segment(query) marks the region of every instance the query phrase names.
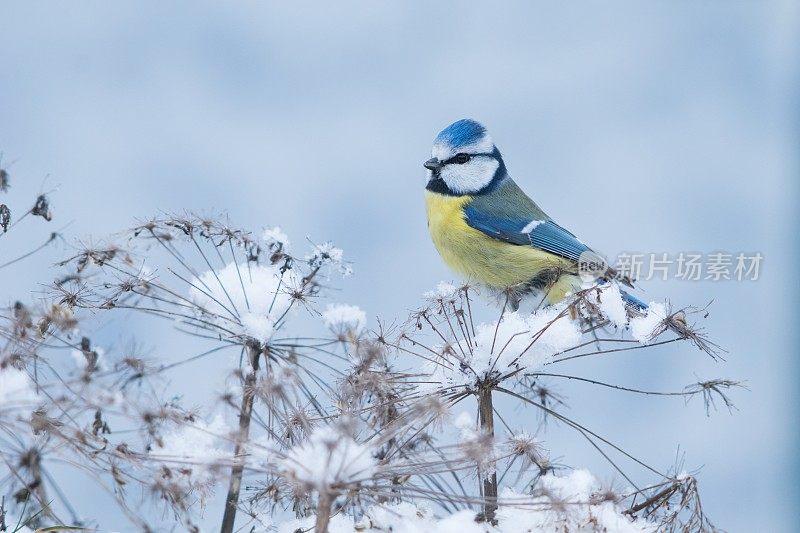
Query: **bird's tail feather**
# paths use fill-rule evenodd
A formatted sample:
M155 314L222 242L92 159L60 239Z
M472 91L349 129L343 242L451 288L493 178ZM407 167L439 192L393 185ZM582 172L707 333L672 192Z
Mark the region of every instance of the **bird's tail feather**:
M640 317L647 313L648 305L626 291L620 290L620 292L629 316L634 317Z

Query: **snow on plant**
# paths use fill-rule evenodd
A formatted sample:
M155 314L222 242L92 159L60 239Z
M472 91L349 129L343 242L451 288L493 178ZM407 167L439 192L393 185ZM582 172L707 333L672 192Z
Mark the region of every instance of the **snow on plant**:
M45 524L75 524L80 521L71 507L56 508L55 499L63 501L63 493L53 486L54 480L51 468L60 461L64 464L79 464L80 470L93 474L102 468L103 460L94 455L103 448L103 435L108 429L104 409L89 383L85 382L86 373L74 379L74 366L70 364L68 350L81 345L71 336L77 326L74 316L58 304L30 307L18 302L1 314L0 332L4 341L0 346L0 455L0 478L5 480L0 486L0 517L8 510L19 517L17 525L4 523L13 530L40 527ZM47 354L54 347L57 355Z
M329 533L346 533L398 531L406 533L427 533L433 531L445 533L528 533L533 531L544 533L562 533L566 531L578 533L654 533L658 526L649 520L632 518L606 489L600 485L592 474L585 470L575 470L564 475L547 474L541 477L528 495L504 488L500 496L496 524L475 522L473 512L463 511L439 517L428 507L420 504L400 503L373 506L366 510L363 517L355 520L344 515L330 519ZM286 522L277 527L279 533L292 533L298 530L310 530L315 520L311 518Z
M474 513L468 510L454 512L443 517L439 517L428 507L407 502L401 502L396 504L376 506L367 509L362 518L356 521L345 515L332 516L328 529L329 533L375 533L393 531L404 533L490 533L496 529L475 521ZM294 533L298 531L313 531L315 518L310 518L288 521L278 526L277 533Z
M595 533L599 531L621 533L648 533L657 531L657 525L644 518L635 519L626 513L626 509L620 505L615 494L599 484L594 476L586 470L574 470L563 475L547 474L540 477L528 497L506 488L501 494L500 501L514 502L518 505L507 505L502 507L498 513L499 523L505 525L498 530L504 532L526 531Z
M207 316L221 327L263 343L268 342L274 333L279 321L285 317L292 303L291 292L298 284L292 271L283 271L275 265L250 265L245 262L240 263L230 262L220 269L207 271L191 280L189 292L191 300L196 305L201 316Z
M326 326L335 334L341 338L345 338L349 334L356 337L361 333L366 325L367 320L365 312L356 306L341 304L328 304L325 311L322 314L322 318Z
M617 283L606 283L597 290L589 293L586 299L594 297L597 303L601 314L613 324L620 328L624 328L628 323L628 312L619 287Z
M125 247L109 244L84 247L64 262L46 303L39 306L16 305L3 314L0 362L0 436L0 451L8 460L0 478L12 480L1 501L33 528L62 524L99 526L80 519L67 492L59 489L57 465L73 465L105 488L137 530L154 530L164 526L197 529L245 530L313 528L317 531L480 531L569 530L646 531L653 526L708 529L693 476L676 476L645 464L611 438L565 414L550 384L559 380L605 388L617 386L558 370L562 362L685 340L713 348L680 314L658 309L651 315L622 317L620 292L612 286L585 289L563 304L526 313L505 308L492 320L477 324L472 311L480 304L471 287L443 283L426 296L428 303L401 329L378 320L376 331L366 331L366 314L354 305L326 305L325 290L333 274L350 274L343 252L328 241L292 256L288 237L277 227L255 237L216 218L177 216L145 221L126 235ZM525 417L523 427L512 427L504 413L510 407L528 406L570 428L611 461L612 468L634 488L622 493L601 488L588 473L561 473L548 452L558 453L558 442L548 440L542 418ZM206 404L187 409L182 396L207 358L227 364ZM703 398L706 406L725 394L737 382L710 379L671 393L623 387L631 393ZM138 337L130 346L99 349L89 337L97 324L124 324L126 337ZM627 471L631 463L657 478L649 487L635 487ZM151 323L170 325L169 351L160 349L164 339L148 328ZM153 322L106 320L135 314ZM296 318L309 311L308 329L298 329ZM272 522L289 512L297 519L275 526ZM220 413L207 423L197 413ZM212 493L220 494L221 509L213 507ZM640 333L648 345L625 338ZM451 422L450 412L470 411Z
M325 426L315 430L306 441L292 448L282 462L282 467L292 480L310 489L324 491L356 484L369 479L375 474L377 466L372 447L357 442L340 428Z
M183 424L166 431L150 449L149 456L165 463L175 465L175 475L185 479L187 485L203 487L211 483L216 474L215 469L230 457L229 446L229 438L224 438L232 433L222 416L218 414L208 423L196 419L191 423Z
M314 246L304 259L288 255L289 239L276 227L258 239L215 219L185 216L151 220L131 230L124 248L113 244L85 247L60 264L65 271L51 290L54 306L39 314L18 305L8 336L17 342L3 351L2 369L11 368L5 357L11 355L16 369L6 375L17 381L39 369L34 382L44 387L43 407L29 418L35 432L48 432L52 446L37 448L36 457L62 459L74 464L91 463L98 471L92 473L110 483L123 510L136 525L145 528L149 519L142 513L128 513L125 492L132 484L144 484L157 502L164 502L191 528L209 494L221 486L228 485L223 522L231 528L244 501L242 481L254 468L278 475L270 460L249 465L248 443L269 434L272 442L259 448L261 457L277 454L300 439L311 425L310 417L330 416L324 397L333 394L332 379L319 379L320 370L334 367L317 357L320 346L291 336L289 322L297 310L307 309L313 313L323 288L318 280L335 272L350 273L342 251L329 243ZM109 354L92 345L88 337L75 339L72 315L132 312L165 320L192 344L207 343L200 353L186 353L171 362L155 361L133 354ZM235 406L240 421L234 432L215 421L208 425L181 405L180 393L162 398L163 377L214 354L217 358L227 353L236 386L227 386L221 377L221 404L205 406L217 411L220 405ZM27 508L44 520L57 521L41 474L26 476L37 489L28 491L40 502ZM83 374L66 379L44 373L63 371L73 376L74 365L43 363L46 351L39 345L68 348ZM112 433L120 425L137 428L130 436ZM283 484L280 497L290 501L296 496ZM81 446L57 444L78 437ZM123 394L134 388L149 392L132 396ZM14 417L15 426L26 425L25 418ZM59 503L70 509L68 500Z
M345 428L346 424L335 426L325 426L318 428L309 436L308 440L290 449L281 463L280 468L296 486L305 491L314 491L318 494L315 524L315 531L328 531L328 524L334 499L346 489L358 488L359 484L373 478L377 471L377 462L374 456L376 450L369 444L358 443Z
M306 260L311 267L316 269L328 266L334 267L344 276L348 276L352 274L352 269L350 265L344 261L344 257L343 250L334 246L332 242L325 242L321 244L314 245L310 253L305 256Z
M428 291L423 294L425 299L433 301L443 301L450 300L457 297L459 292L459 287L451 283L443 281L440 281L434 290Z
M436 359L425 366L430 372L434 387L452 389L461 387L478 388L484 383L499 379L510 371L522 369L533 370L539 368L553 356L577 344L582 335L578 323L565 316L563 308L553 306L527 314L518 311L506 313L497 321L478 325L470 339L464 339L468 344L466 348L459 342L438 347L441 351L449 353L441 359L450 359L452 365L442 365Z
M0 415L5 411L10 411L26 405L39 401L39 397L34 383L25 371L16 368L7 364L5 365L0 365Z
M105 360L104 362L105 350L99 347L91 348L89 339L84 337L81 344L80 349L71 349L70 354L74 361L77 368L86 373L91 373L100 370L105 370Z
M274 252L281 252L288 253L290 248L291 242L288 236L283 232L279 226L265 229L262 235L262 239L266 244L268 248Z
M553 418L571 427L611 461L609 454L619 454L620 459L659 475L665 484L673 480L573 418L567 416L558 408L564 403L544 381L551 380L568 380L624 390L637 394L679 396L687 399L711 389L727 403L724 389L739 383L715 380L708 383L725 383L720 390L694 383L679 392L664 393L617 386L550 369L566 361L637 349L646 349L650 345L687 340L713 357L717 355L716 346L708 341L698 329L688 324L687 315L692 309L671 313L658 305L650 314L626 307L618 287L614 283L588 287L571 296L561 304L540 307L532 312L509 311L508 299L497 320L476 325L473 315L475 290L468 285L458 287L441 282L436 290L425 294L430 304L414 314L408 327L392 347L421 361L422 378L419 389L427 394L439 395L453 406L470 397L475 397L478 427L462 418L459 425L463 449L477 470L479 492L483 500L481 518L491 523L498 521L500 504L499 487L515 464L532 470L535 480L552 472L554 467L541 451L541 443L525 431L511 431L495 404L495 396L501 396L535 408L543 414L543 421ZM504 456L493 442L499 421L511 435ZM626 336L629 329L636 340L647 338L646 342L632 346ZM631 478L615 461L610 464L627 480ZM662 338L668 333L674 334L671 338Z
M633 318L630 323L631 329L631 335L642 344L647 344L651 342L661 333L667 328L664 324L667 319L668 315L666 307L663 303L651 302L647 310L642 316Z

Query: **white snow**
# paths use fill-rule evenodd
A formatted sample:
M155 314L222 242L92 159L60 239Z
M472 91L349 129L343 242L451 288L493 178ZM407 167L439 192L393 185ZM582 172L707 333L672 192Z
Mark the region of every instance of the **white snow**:
M15 516L7 512L4 517L7 528L10 533L34 533L36 532L24 524L24 518ZM38 531L42 531L40 528Z
M599 288L597 295L597 302L603 315L615 325L621 328L626 326L628 322L628 317L621 291L616 283L609 283Z
M467 411L462 411L456 418L454 421L454 425L460 432L460 437L463 443L473 440L479 436L478 430L476 426L476 418Z
M272 337L274 330L273 318L267 314L246 313L241 318L241 323L245 330L246 334L262 341L266 341Z
M326 242L321 244L313 246L311 253L307 254L305 258L312 268L337 267L341 275L346 277L352 274L352 268L344 262L342 249L336 247L330 242Z
M434 531L438 533L484 533L500 531L475 522L475 513L470 511L461 511L439 519L427 508L420 508L408 503L400 503L388 505L370 507L364 517L357 521L346 515L338 514L331 517L328 529L329 533L429 533ZM278 526L278 533L294 533L298 531L314 531L314 516L306 518L288 521Z
M262 342L267 342L273 335L276 322L290 306L291 302L289 291L295 284L295 277L290 270L282 274L278 268L271 265L258 265L243 263L230 263L215 273L208 271L193 280L190 289L190 299L208 313L216 324L235 333L252 337Z
M653 532L657 529L654 524L641 520L635 521L622 513L623 509L614 502L592 497L602 492L602 487L590 472L583 470L575 470L565 475L547 474L541 477L535 488L541 495L535 496L525 508L501 507L497 514L502 533L520 533L532 531L587 533L599 531L615 533ZM505 488L500 495L500 501L519 501L524 496Z
M89 361L81 350L74 349L69 352L79 370L85 371L87 369ZM99 347L93 347L92 349L97 355L97 360L95 364L95 370L104 370L105 368L104 360L105 350Z
M28 373L8 365L4 367L0 367L0 411L10 409L37 402L39 398L36 392L33 381L29 378Z
M336 268L343 277L347 277L352 275L352 267L344 261L342 249L336 247L330 242L326 242L321 244L313 246L311 252L304 257L311 267L321 269L327 267L331 267Z
M463 385L471 385L490 374L500 374L521 367L531 370L538 368L554 355L577 344L580 340L581 334L578 324L567 315L556 318L563 309L557 306L551 306L531 314L520 312L505 313L498 326L497 321L479 325L476 329L471 353L462 338L463 355L457 345L450 348L454 353L443 356L455 364L447 368L439 364L432 364L425 365L432 377L431 381L441 383L443 387Z
M663 303L651 302L648 307L645 316L632 318L630 322L631 333L634 338L643 344L648 344L658 335L661 323L668 315L666 307Z
M323 321L327 327L337 334L351 333L356 336L360 334L366 325L367 321L365 312L356 306L344 304L328 304L325 311L322 314Z
M453 284L448 282L440 281L434 290L426 292L423 297L428 300L446 300L456 298L458 291L458 287Z
M271 228L266 228L262 234L262 238L270 248L276 249L281 248L283 252L288 252L291 242L287 235L283 232L279 226L276 226Z
M119 390L109 389L101 386L92 387L83 394L89 405L95 406L99 408L111 408L128 413L130 407L130 403L123 393Z
M197 420L189 424L182 425L163 435L160 446L157 442L150 453L151 458L159 459L170 465L191 483L206 484L214 480L214 476L211 467L218 463L230 460L232 453L228 438L232 432L221 415L217 415L209 424L201 420Z
M594 500L593 496L603 489L589 471L577 470L563 476L544 475L535 488L537 496L525 495L505 488L500 494L497 526L475 522L476 511L465 510L437 518L430 508L406 503L377 505L367 509L363 517L357 520L342 514L337 514L330 519L329 533L374 533L391 531L395 533L528 533L654 533L657 529L656 525L643 520L633 520L622 513L623 509L612 501ZM304 530L313 529L314 516L303 519L288 521L278 526L278 533L292 533L300 529Z
M355 483L370 478L375 472L377 464L372 447L357 443L353 438L334 427L326 426L315 429L308 440L292 448L282 462L282 469L293 480L305 486L323 490L330 486Z

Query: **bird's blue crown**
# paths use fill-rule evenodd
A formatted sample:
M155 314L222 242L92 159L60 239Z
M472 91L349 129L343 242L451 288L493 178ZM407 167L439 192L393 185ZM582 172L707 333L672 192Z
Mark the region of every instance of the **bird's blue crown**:
M481 140L486 134L486 128L476 121L469 119L462 119L453 123L439 133L435 140L435 144L443 143L448 145L455 149L474 144Z

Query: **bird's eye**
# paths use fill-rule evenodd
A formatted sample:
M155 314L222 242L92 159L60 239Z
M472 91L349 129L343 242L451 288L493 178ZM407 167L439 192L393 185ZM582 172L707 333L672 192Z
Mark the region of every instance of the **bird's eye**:
M459 153L455 155L454 159L456 163L460 164L464 164L470 160L470 155L465 153Z

